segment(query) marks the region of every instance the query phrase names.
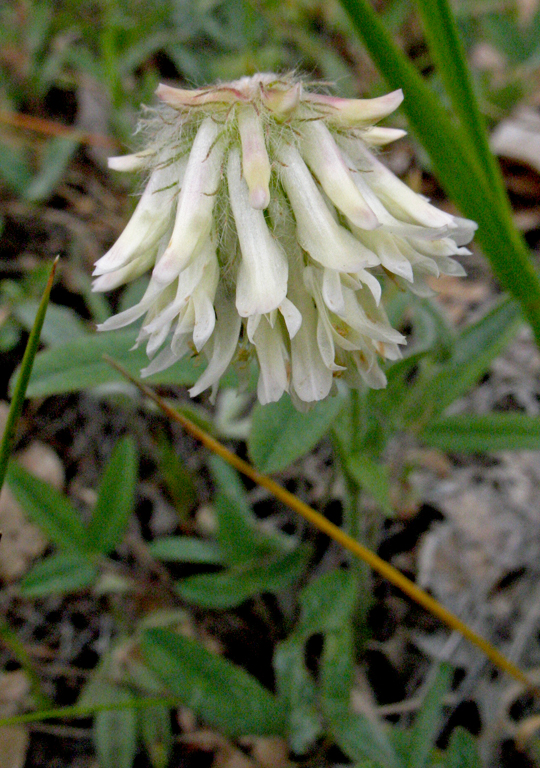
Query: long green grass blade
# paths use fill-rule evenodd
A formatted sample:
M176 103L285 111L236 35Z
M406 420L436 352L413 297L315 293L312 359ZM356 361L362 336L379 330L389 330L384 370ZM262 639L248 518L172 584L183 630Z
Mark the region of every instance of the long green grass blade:
M396 44L368 0L341 0L372 59L390 85L395 88L403 87L405 94L404 105L411 127L429 154L436 173L447 193L458 205L463 214L475 220L480 225L476 239L489 259L496 275L504 287L518 299L540 347L540 282L524 240L515 227L507 205L502 205L498 195L494 195L492 186L477 154L475 145L457 123L451 120L435 94Z
M21 414L26 391L35 357L38 349L41 331L45 317L59 257L54 261L48 281L40 303L28 341L18 377L16 381L3 437L0 446L0 491L4 482L10 455L15 441L17 426Z
M502 175L497 161L490 149L485 122L480 110L456 21L448 0L416 0L418 5L430 51L434 59L438 73L442 80L455 112L459 119L463 132L468 134L482 168L500 205L510 209Z

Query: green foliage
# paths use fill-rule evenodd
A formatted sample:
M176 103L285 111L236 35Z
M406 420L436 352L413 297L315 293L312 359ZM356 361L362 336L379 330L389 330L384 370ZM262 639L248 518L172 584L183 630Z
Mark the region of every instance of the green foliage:
M134 708L122 708L97 712L94 721L93 736L100 768L131 768L137 749L137 714ZM108 703L115 703L124 704L134 701L134 694L127 689L116 687L111 688Z
M214 458L212 465L219 491L215 499L215 509L218 526L216 537L223 564L228 567L216 573L202 574L186 578L177 583L176 592L185 600L201 607L223 609L237 606L249 598L264 592L280 592L300 578L307 568L311 554L310 547L300 544L292 537L277 533L269 533L262 530L247 502L241 482L237 474L220 460Z
M83 523L79 514L68 499L46 482L37 478L13 461L9 468L7 478L11 490L29 517L37 524L60 551L35 564L20 584L21 591L30 598L52 594L65 593L94 585L99 572L98 564L103 555L110 554L122 541L133 510L135 488L137 477L137 462L135 446L131 438L125 437L116 444L103 476L95 508L88 526Z
M253 410L251 431L248 442L250 457L257 468L266 473L278 472L309 452L320 440L334 421L343 403L342 397L334 397L316 404L312 409L305 413L298 412L288 396L284 396L277 402L263 406L258 403Z
M136 376L147 363L147 357L144 348L132 351L138 331L115 331L107 334L89 333L63 345L42 351L38 354L29 387L29 397L40 397L79 390L85 388L124 380L122 376L103 360L103 355L108 355L124 366ZM150 384L162 383L192 385L199 375L190 360L183 360L166 370L147 379Z
M143 634L142 650L150 667L163 681L169 690L177 696L182 703L195 711L211 725L231 736L238 736L250 734L270 735L283 733L284 727L283 714L274 696L243 670L224 659L211 653L197 642L163 629L152 629Z
M98 493L98 497L87 532L93 549L105 555L110 554L122 539L124 535L131 515L133 511L138 465L134 441L130 437L125 437L116 444L102 478Z

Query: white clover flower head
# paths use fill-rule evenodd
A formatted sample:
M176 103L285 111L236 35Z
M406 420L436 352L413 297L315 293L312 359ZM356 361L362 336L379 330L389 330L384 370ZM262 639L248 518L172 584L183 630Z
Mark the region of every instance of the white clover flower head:
M464 275L464 270L452 257L469 252L462 246L470 241L477 225L439 210L400 181L376 156L376 149L405 135L403 131L374 125L397 108L403 99L400 89L376 99L350 100L327 95L292 75L258 74L225 84L189 91L160 84L157 93L163 104L141 127L151 135L149 146L137 154L109 159L110 168L121 171L145 171L149 178L134 214L116 243L96 264L94 291L112 290L152 269L149 285L140 303L102 323L100 330L120 329L144 316L137 343L145 343L150 362L141 374L150 376L187 355L199 355L208 364L190 393L193 397L211 387L214 397L220 379L232 363L242 372L253 355L259 363L258 398L263 403L275 402L287 391L300 409L329 396L336 376L354 386L384 387L386 380L378 360L399 358L404 337L391 326L381 303L380 276L386 274L421 297L434 293L424 281L424 275Z

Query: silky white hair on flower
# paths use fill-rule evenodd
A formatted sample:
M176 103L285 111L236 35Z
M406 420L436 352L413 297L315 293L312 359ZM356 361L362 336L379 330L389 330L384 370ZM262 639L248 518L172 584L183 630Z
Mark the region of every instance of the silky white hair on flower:
M257 394L261 403L275 402L287 391L298 408L304 409L332 394L335 378L342 378L352 386L385 387L386 379L380 361L399 359L405 338L391 327L381 301L385 272L400 286L424 297L434 293L425 276L464 275L464 270L454 257L469 253L464 247L472 238L477 225L440 210L397 178L378 157L379 148L404 136L404 131L374 125L398 108L404 95L399 90L375 99L343 99L324 93L293 75L261 74L191 91L160 85L156 93L163 104L141 123L141 131L149 136L148 146L136 154L109 159L109 167L120 172L146 172L148 180L135 211L116 243L95 265L94 291L110 291L148 272L151 281L139 303L102 323L100 330L119 329L143 318L136 344L145 344L150 362L141 375L155 374L187 356L198 356L206 365L190 393L193 398L209 388L214 398L221 378L232 364L242 377L248 378L250 358L256 359L259 367Z

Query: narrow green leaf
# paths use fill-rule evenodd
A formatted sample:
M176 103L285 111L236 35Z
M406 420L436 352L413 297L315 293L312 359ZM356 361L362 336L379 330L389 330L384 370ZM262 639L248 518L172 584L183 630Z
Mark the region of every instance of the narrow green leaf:
M288 721L288 741L292 750L297 754L303 754L311 747L320 735L322 728L322 722L317 703L317 692L315 684L305 665L305 655L304 642L294 635L277 646L274 656L273 663L279 700L286 710Z
M95 550L104 554L108 554L120 543L129 522L133 509L137 478L138 461L135 443L131 437L123 437L115 446L102 478L95 508L88 529L88 539Z
M88 334L67 344L42 351L36 357L35 365L28 388L28 397L40 397L76 391L102 384L126 380L118 372L102 359L105 353L119 362L134 375L139 375L140 369L149 364L144 348L131 351L138 333L134 330L104 333ZM193 384L202 371L191 360L183 360L163 372L147 378L148 383Z
M238 473L221 459L215 456L210 459L212 474L219 491L214 500L214 506L218 522L217 540L225 561L232 566L251 564L258 559L272 557L290 551L291 543L290 538L278 532L262 531L259 522L248 503L245 489Z
M137 750L137 713L134 707L121 709L97 712L94 719L93 736L100 768L132 768ZM119 687L115 689L111 703L128 704L135 701L135 697L129 690Z
M331 723L335 715L341 715L349 710L351 689L354 681L354 661L353 656L354 648L351 616L348 621L344 622L341 627L325 635L320 674L322 704L327 717Z
M459 726L452 732L445 755L444 768L477 768L481 763L475 739L466 729Z
M258 594L265 592L278 592L289 586L302 575L306 568L311 553L308 546L300 546L291 552L267 563L258 563L251 566L233 567L218 573L193 576L176 583L176 593L185 600L202 608L225 609L235 607Z
M192 473L188 469L183 459L176 451L168 438L164 435L158 438L159 454L159 469L177 513L183 521L187 521L189 514L197 505L198 500L197 491Z
M199 539L189 536L169 536L156 539L148 545L149 552L156 559L168 562L177 562L218 565L223 563L223 556L219 548L215 543Z
M48 281L36 314L34 322L27 344L21 365L17 376L13 383L12 394L12 400L0 446L0 491L4 482L10 456L15 441L18 422L20 417L40 339L40 335L45 318L58 260L56 259L51 269Z
M479 108L458 27L448 0L417 0L426 36L440 76L444 84L462 128L468 135L480 164L501 207L508 207L508 201L500 168L490 148L485 122Z
M26 190L31 183L32 179L32 174L28 152L19 147L9 146L3 142L0 145L0 176L12 190L14 190L18 195L23 196Z
M357 715L344 711L339 715L335 713L331 729L335 740L340 748L355 764L360 763L364 759L371 761L368 765L378 768L403 768L382 726L377 722L363 715Z
M445 451L474 452L486 452L508 450L540 450L540 418L532 417L522 413L491 413L479 415L458 415L431 422L418 436L425 443Z
M375 500L379 505L385 514L391 517L394 513L390 499L390 479L387 467L372 459L366 454L360 454L356 453L349 457L347 463L347 468L360 487L367 491Z
M416 717L414 726L411 735L410 750L407 768L427 768L430 764L430 757L438 735L443 706L443 700L450 686L452 677L452 669L447 664L441 664L436 673L433 681L425 697L421 708Z
M329 430L336 418L343 404L343 399L339 396L320 402L306 414L296 410L288 396L284 396L277 402L262 406L257 404L253 410L251 431L248 441L248 448L251 459L259 470L266 473L274 473L282 470L311 450Z
M301 615L296 631L298 635L307 638L312 634L336 631L349 620L357 600L357 584L354 575L351 571L340 569L323 575L314 580L303 589L299 597L301 609Z
M50 540L60 547L87 556L91 548L88 538L86 529L82 523L78 512L71 504L68 499L47 483L37 478L15 462L11 462L9 467L7 478L11 491L32 521L41 527Z
M87 335L87 331L84 324L73 310L67 307L50 304L47 313L43 326L41 336L42 342L49 346L57 346ZM29 299L15 304L13 308L13 314L26 330L30 330L35 320L38 308L38 302Z
M151 762L153 768L168 768L173 741L170 708L164 705L158 705L139 712L139 721L143 742Z
M37 562L21 581L19 585L22 594L26 597L43 597L47 595L61 595L89 587L97 577L97 568L92 562L83 558L79 555L75 555L65 552L60 552Z
M212 654L196 642L172 632L160 629L153 629L144 633L142 640L142 651L149 665L183 704L207 721L210 726L215 727L232 737L247 735L280 735L284 733L285 721L284 714L275 697L254 678L240 668L220 657Z
M414 385L410 390L408 400L409 418L413 424L419 420L419 403L422 402L421 417L426 421L441 414L449 405L475 385L486 372L494 359L502 352L515 335L522 322L522 317L517 304L509 299L504 299L478 321L465 329L455 341L450 359L436 370L435 374L419 392Z
M72 139L63 137L53 137L48 141L40 172L33 179L24 192L25 199L35 202L43 200L49 197L64 174L70 161L78 147L78 143Z

